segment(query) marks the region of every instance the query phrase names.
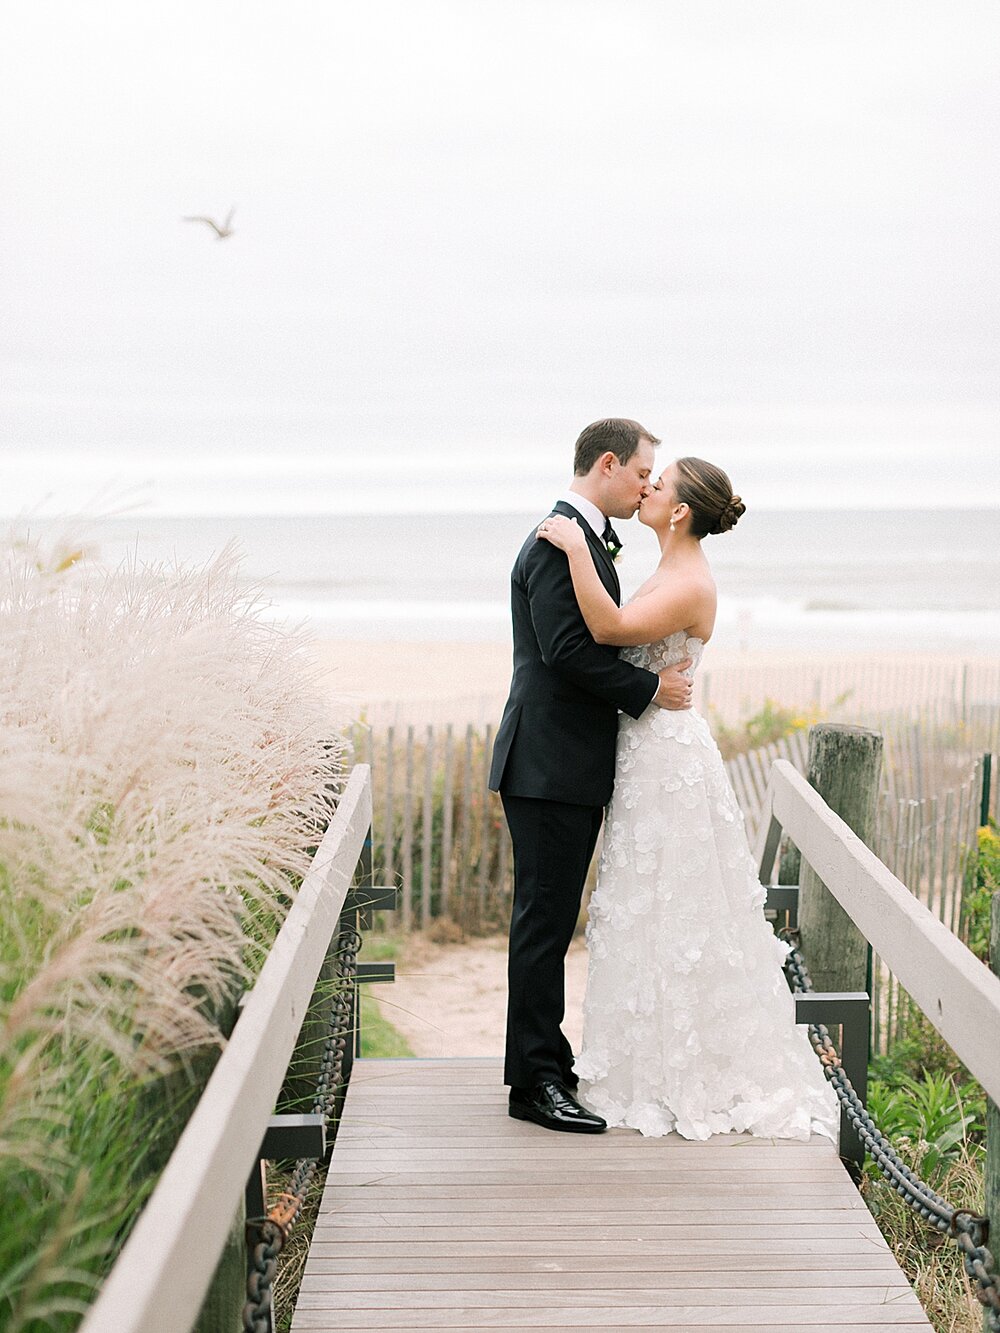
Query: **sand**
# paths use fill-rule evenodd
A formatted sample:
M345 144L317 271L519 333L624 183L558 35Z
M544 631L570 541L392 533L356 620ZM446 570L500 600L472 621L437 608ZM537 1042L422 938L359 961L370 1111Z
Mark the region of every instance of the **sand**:
M339 714L385 722L393 721L479 723L499 717L512 673L510 644L478 642L401 642L342 640L319 640L313 647L324 690Z
M860 712L929 704L934 700L995 700L1000 682L997 659L988 656L969 659L951 654L789 652L733 649L710 644L696 679L695 703L730 721L751 714L768 698L790 707L825 713L846 691L850 709ZM319 640L312 647L320 682L336 721L361 718L377 727L390 724L497 724L511 679L510 643Z
M423 1057L464 1057L503 1056L506 1006L506 935L453 944L437 944L416 933L408 938L396 965L396 983L369 987L371 994L378 999L385 1018L406 1037L415 1055ZM582 1005L587 969L586 947L582 936L573 940L567 960L566 987L566 1019L562 1028L575 1051L579 1049L582 1027Z

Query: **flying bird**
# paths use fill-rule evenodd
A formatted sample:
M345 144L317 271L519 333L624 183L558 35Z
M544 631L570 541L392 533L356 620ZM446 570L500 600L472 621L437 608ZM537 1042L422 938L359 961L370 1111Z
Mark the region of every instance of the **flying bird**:
M220 225L213 218L206 216L188 216L181 220L205 223L215 231L217 240L224 239L234 234L231 224L235 211L235 205L230 211L224 222Z

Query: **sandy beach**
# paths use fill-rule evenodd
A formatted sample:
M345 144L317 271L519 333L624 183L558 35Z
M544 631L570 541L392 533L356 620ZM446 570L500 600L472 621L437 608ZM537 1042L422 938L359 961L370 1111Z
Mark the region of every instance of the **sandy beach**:
M385 1018L406 1038L416 1057L497 1057L503 1054L506 1007L507 935L490 936L453 944L440 944L417 932L407 939L396 963L396 981L391 984L370 986L369 993L378 1000ZM566 1014L563 1029L574 1050L578 1050L582 1033L582 1007L587 971L587 952L582 934L573 939L566 959Z
M710 643L696 679L695 705L731 720L751 714L769 698L787 707L827 711L837 706L861 713L952 702L972 704L997 700L1000 683L1000 664L994 656L962 656L954 654L789 652L778 650L744 651ZM375 725L497 723L511 678L510 642L396 642L350 639L319 639L313 647L321 684L339 721L362 717Z

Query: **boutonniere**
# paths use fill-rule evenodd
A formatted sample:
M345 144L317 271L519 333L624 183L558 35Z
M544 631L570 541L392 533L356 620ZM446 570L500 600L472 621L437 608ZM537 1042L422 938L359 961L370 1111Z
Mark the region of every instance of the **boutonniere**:
M606 543L606 548L613 561L617 563L620 557L623 548L622 544L617 543L614 539L609 539Z

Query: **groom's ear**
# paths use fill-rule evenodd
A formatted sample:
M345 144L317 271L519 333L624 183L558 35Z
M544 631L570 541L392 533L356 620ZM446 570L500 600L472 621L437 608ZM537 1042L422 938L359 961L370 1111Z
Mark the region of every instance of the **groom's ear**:
M613 451L608 450L598 458L595 466L602 475L610 476L614 469L614 465L619 463L617 456Z

